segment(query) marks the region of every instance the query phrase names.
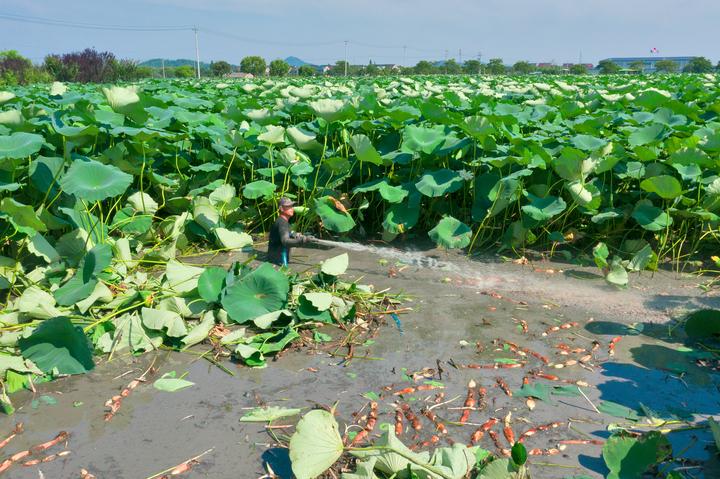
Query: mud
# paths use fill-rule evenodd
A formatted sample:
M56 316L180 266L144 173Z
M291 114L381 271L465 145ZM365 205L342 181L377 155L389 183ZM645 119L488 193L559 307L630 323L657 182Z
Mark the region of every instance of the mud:
M608 425L625 420L594 411L601 401L612 401L635 409L642 403L668 419L672 414L698 421L720 414L719 376L688 357L681 336L668 334L672 319L694 309L720 306L720 298L698 290L699 279L666 273L633 275L630 288L621 292L607 285L594 269L549 262L522 265L500 262L496 257L477 260L433 250L415 251L375 248L371 251L352 251L348 277L362 277L362 282L412 295L412 313L400 315L402 331L390 320L371 344L356 348L354 360L347 364L322 349L289 352L259 371L226 362L234 377L192 354L159 352L138 357L115 357L111 363L103 362L90 374L39 385L37 394L15 395L16 416L0 418L0 435L4 437L17 422L24 422L26 431L4 448L7 455L48 440L62 430L70 433L68 456L34 467L15 466L4 475L13 478L64 478L77 478L82 467L101 478L147 478L214 447L186 477L229 478L257 478L267 473L266 464L280 477L291 478L286 450L280 449L262 425L237 421L246 411L259 403L304 408L337 403L340 424L353 423L352 414L368 402L362 395L372 391L380 396L380 421L392 422L397 400L408 402L418 415L421 407L431 405L435 390L394 397L391 392L414 385L403 376L442 365L445 400L458 399L433 411L447 424L450 438L466 443L477 426L493 416L501 420L512 410L512 425L516 437L534 425L560 421L563 426L527 438L527 448L553 448L564 439L606 439ZM558 455L531 457L532 478L605 477L600 445L570 445ZM519 390L526 375L532 384L543 383L552 388L566 384L534 377L529 372L538 369L566 380L587 382L585 397L552 395L549 401L538 401L531 412L521 396L508 397L495 383L501 376L513 392ZM560 342L572 348L591 349L593 340L600 343L586 369L577 364L556 370L530 355L523 357L492 341L499 338L529 348L557 364L580 355L558 355ZM684 457L706 460L712 439L704 429L669 434L677 452L688 447ZM104 422L105 401L139 375L155 358L159 371L127 397L113 421ZM458 421L470 378L488 389L486 409L472 412L468 425L452 425ZM174 394L155 390L150 383L161 374L173 369L197 385ZM301 271L344 249L297 249L294 267ZM527 362L521 369L468 369L467 364L492 364L498 357ZM406 432L401 438L408 444L418 444L432 436L432 423L423 418L423 430L416 436ZM542 335L548 328L575 321L579 325ZM479 445L497 453L495 446L486 434ZM608 345L614 337L620 337L613 357L608 356ZM343 331L329 327L322 331L341 339ZM53 406L37 399L44 394L58 401ZM236 258L214 257L213 262L223 264ZM508 447L500 428L496 428L503 447ZM279 436L293 433L291 429L273 431ZM527 322L528 332L524 334L521 321ZM380 360L362 359L366 355Z

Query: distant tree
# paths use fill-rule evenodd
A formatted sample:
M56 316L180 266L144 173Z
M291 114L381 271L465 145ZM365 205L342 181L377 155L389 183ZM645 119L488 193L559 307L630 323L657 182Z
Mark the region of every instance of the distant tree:
M467 60L463 65L463 69L464 73L469 74L477 74L481 73L482 64L477 60Z
M598 65L601 74L612 74L616 73L620 71L620 66L610 60L601 60Z
M174 68L174 71L170 70L171 75L178 78L193 78L196 74L196 70L192 66L188 65L185 65Z
M310 77L315 75L316 74L316 70L313 66L309 65L301 65L298 69L298 75L304 77Z
M445 74L456 75L462 73L462 69L461 65L457 63L456 59L450 59L445 62L442 68Z
M713 71L713 67L711 61L704 57L695 57L683 68L683 72L690 73L707 73Z
M643 60L638 60L630 63L629 68L636 71L643 72L645 68L645 64Z
M61 55L51 55L45 59L45 66L48 71L55 78L60 81L68 81L85 83L94 82L100 83L114 80L115 70L117 63L115 56L110 52L99 52L90 48L88 48L82 51L69 53Z
M563 69L561 66L557 65L544 65L546 66L539 67L538 70L541 73L547 75L559 75L563 73L564 73Z
M424 60L420 60L414 68L414 73L417 74L424 75L436 73L436 68L431 62Z
M213 76L220 77L232 73L232 65L226 61L218 61L211 63L210 69Z
M500 58L494 58L490 59L486 67L486 71L491 74L497 75L498 74L502 74L506 73L506 68L502 59Z
M370 60L368 65L364 68L364 74L370 76L376 76L380 74L381 72L380 68L374 63Z
M716 69L717 72L720 72L720 61L718 61L718 63L715 69Z
M114 61L112 65L113 73L108 75L106 79L108 81L115 81L119 80L126 81L134 81L149 75L143 75L143 73L135 60L123 59L118 61Z
M655 63L655 68L657 72L668 72L666 73L678 72L679 66L677 62L670 60L660 60Z
M520 74L527 74L531 73L535 71L535 67L526 61L518 61L512 66L513 73Z
M281 59L277 59L270 62L269 67L269 74L272 76L285 76L289 74L291 67L287 62Z
M569 73L576 75L583 75L587 74L587 70L588 70L587 66L583 64L572 64L569 69Z
M330 68L329 74L333 76L344 76L347 71L348 76L353 74L352 70L351 65L343 60L339 60ZM347 70L346 68L347 65Z
M250 73L256 76L264 76L266 71L267 66L265 61L262 57L258 56L248 56L241 59L240 70L245 73Z
M45 70L35 67L29 59L24 57L14 50L9 50L5 51L0 51L0 85L8 85L25 84L39 82L46 82L51 80L50 76Z

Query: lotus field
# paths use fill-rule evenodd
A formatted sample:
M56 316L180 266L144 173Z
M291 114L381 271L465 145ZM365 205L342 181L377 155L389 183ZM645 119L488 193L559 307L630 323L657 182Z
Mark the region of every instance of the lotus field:
M720 84L714 75L638 77L448 77L321 80L273 80L239 83L151 81L134 86L38 85L0 92L0 224L1 232L0 287L4 292L1 369L8 392L28 385L29 378L86 372L94 365L93 353L139 352L160 347L182 349L202 341L230 323L251 326L219 339L247 364L258 366L295 339L304 321L352 320L358 308L367 311L395 300L338 279L347 265L347 256L331 260L312 276L302 277L263 266L252 271L240 263L229 270L193 266L178 257L247 248L271 226L280 196L291 196L305 207L295 228L321 235L348 235L358 238L429 238L443 248L466 248L470 252L531 248L592 256L613 284L627 284L628 272L656 268L660 263L702 257L703 251L716 251L720 202Z

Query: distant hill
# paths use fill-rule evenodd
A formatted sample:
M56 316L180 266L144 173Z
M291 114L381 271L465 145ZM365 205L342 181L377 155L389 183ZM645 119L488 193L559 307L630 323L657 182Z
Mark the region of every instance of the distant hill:
M293 56L290 56L284 59L291 67L298 67L310 64L297 57Z
M173 60L169 59L164 59L165 67L171 68L172 67L176 67L188 65L189 66L195 67L196 63L195 60L187 59L177 59ZM161 68L162 66L163 59L155 58L140 63L139 65L148 67L157 68ZM200 62L201 68L210 68L210 63Z

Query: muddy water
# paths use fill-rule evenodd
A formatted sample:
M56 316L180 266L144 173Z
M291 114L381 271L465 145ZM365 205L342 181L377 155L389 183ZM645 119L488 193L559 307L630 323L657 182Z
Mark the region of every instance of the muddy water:
M234 377L191 354L173 353L115 358L89 374L38 386L38 394L16 396L17 415L0 419L2 435L20 420L27 431L9 444L6 453L16 452L54 437L61 429L70 432L69 456L36 467L13 467L5 477L22 478L74 478L84 467L100 478L146 478L212 448L188 477L227 478L256 478L265 473L266 463L281 477L290 477L286 451L273 447L274 442L261 425L238 422L240 416L259 401L281 406L306 408L338 401L339 420L344 424L368 401L361 396L370 391L384 395L380 402L381 420L391 422L397 397L382 389L389 385L392 392L412 385L402 375L442 365L445 400L457 399L433 411L446 423L457 421L470 379L488 389L486 408L472 413L468 425L448 425L450 438L467 443L476 426L491 417L503 418L511 411L511 426L517 436L534 425L561 421L563 426L527 438L527 448L549 449L566 439L605 439L607 426L624 420L594 410L604 400L636 408L642 403L668 418L672 414L698 421L720 414L719 376L695 365L686 355L681 339L667 336L667 322L674 316L698 307L720 307L719 298L700 294L696 280L665 274L632 278L632 287L625 291L612 290L591 270L560 264L514 265L491 260L477 261L433 251L406 251L376 248L371 251L352 251L349 275L376 286L412 294L413 313L401 315L402 332L390 321L371 345L356 348L356 357L367 355L381 360L356 359L346 366L322 349L289 353L263 370L252 370L226 362ZM570 445L558 455L532 457L533 478L560 478L583 474L594 478L605 477L600 445ZM104 403L147 367L154 358L160 374L173 370L197 384L177 393L159 392L149 384L137 387L111 422L103 421ZM588 382L585 397L553 395L530 411L522 397L508 397L495 383L499 376L516 392L525 378L551 387L565 384L532 377L530 370L541 370L567 380ZM600 342L587 369L575 365L557 370L531 355L523 357L492 343L498 337L546 356L551 363L561 363L580 354L558 355L560 342L572 349L591 349L593 340ZM670 434L677 451L690 446L684 456L704 461L711 438L703 431ZM299 270L343 251L339 249L306 249L294 255ZM467 364L492 364L497 357L521 360L528 364L517 369L468 369ZM402 397L418 414L436 390ZM433 425L424 419L422 432L401 437L408 445L430 439ZM579 325L543 336L542 332L570 321ZM611 358L608 354L608 345L612 337L621 337ZM495 452L495 444L486 435L479 444ZM329 327L324 331L339 339L341 331ZM501 429L497 428L502 448L508 446ZM56 405L40 399L43 394L55 399ZM528 332L523 332L522 321L527 322Z

